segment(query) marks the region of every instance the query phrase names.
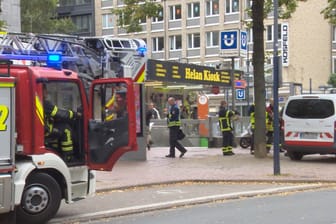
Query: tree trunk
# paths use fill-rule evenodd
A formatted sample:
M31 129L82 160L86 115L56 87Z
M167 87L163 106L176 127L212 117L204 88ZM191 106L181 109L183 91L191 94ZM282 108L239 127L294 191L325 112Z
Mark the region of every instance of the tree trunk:
M254 151L255 157L263 158L267 156L266 145L266 139L265 132L266 134L265 110L266 106L265 97L266 96L265 89L264 63L265 58L264 47L264 0L253 0L252 10L253 30L253 56L254 78L254 85L255 107L255 123L254 146Z

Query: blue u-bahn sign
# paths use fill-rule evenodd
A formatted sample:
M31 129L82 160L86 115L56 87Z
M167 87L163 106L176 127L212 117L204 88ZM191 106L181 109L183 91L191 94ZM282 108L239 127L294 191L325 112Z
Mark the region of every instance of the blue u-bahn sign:
M247 33L246 31L234 30L231 30L227 31L222 31L220 34L220 56L225 57L240 57L238 56L246 57L247 47Z

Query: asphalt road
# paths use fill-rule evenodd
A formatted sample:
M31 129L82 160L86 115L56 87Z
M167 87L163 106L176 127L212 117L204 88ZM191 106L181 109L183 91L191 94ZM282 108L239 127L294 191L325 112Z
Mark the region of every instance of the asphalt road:
M284 194L290 192L294 192L325 188L335 186L327 183L285 183L263 182L183 182L176 184L147 186L145 187L137 187L126 189L99 193L94 197L71 204L62 204L60 209L55 218L48 223L84 223L89 221L140 213L186 206L191 205L211 203L217 201L266 196L271 195Z
M159 210L146 213L142 213L131 215L106 219L95 222L89 222L92 224L155 224L172 224L170 223L181 224L189 223L198 224L221 224L225 223L244 224L301 224L336 224L335 208L336 204L334 199L336 196L336 189L325 189L323 190L318 190L302 192L295 192L272 195L267 195L256 197L244 197L237 200L230 200L218 201L213 203L173 208L166 210Z

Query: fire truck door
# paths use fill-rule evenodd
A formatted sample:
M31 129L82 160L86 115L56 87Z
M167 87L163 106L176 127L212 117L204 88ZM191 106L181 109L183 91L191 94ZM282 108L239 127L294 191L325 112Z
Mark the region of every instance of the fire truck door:
M8 78L0 77L0 141L2 145L0 152L0 214L3 213L8 212L14 209L14 187L13 183L14 167L15 133L14 135L15 125L15 108L14 104L15 100L14 95L15 94L14 89L15 86L14 79Z
M136 137L136 121L133 83L131 79L102 79L98 80L95 80L91 88L91 95L90 105L91 119L89 122L89 164L91 169L106 170L111 170L116 161L126 152L138 149L137 148Z

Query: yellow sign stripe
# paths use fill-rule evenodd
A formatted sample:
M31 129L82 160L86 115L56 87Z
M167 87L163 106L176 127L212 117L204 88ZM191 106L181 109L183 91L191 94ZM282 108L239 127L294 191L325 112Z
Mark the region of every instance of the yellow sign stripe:
M42 125L44 126L44 113L43 106L41 102L41 101L37 95L36 95L35 99L36 111L37 116L39 119Z
M0 88L14 87L14 83L11 83L4 82L0 83Z

